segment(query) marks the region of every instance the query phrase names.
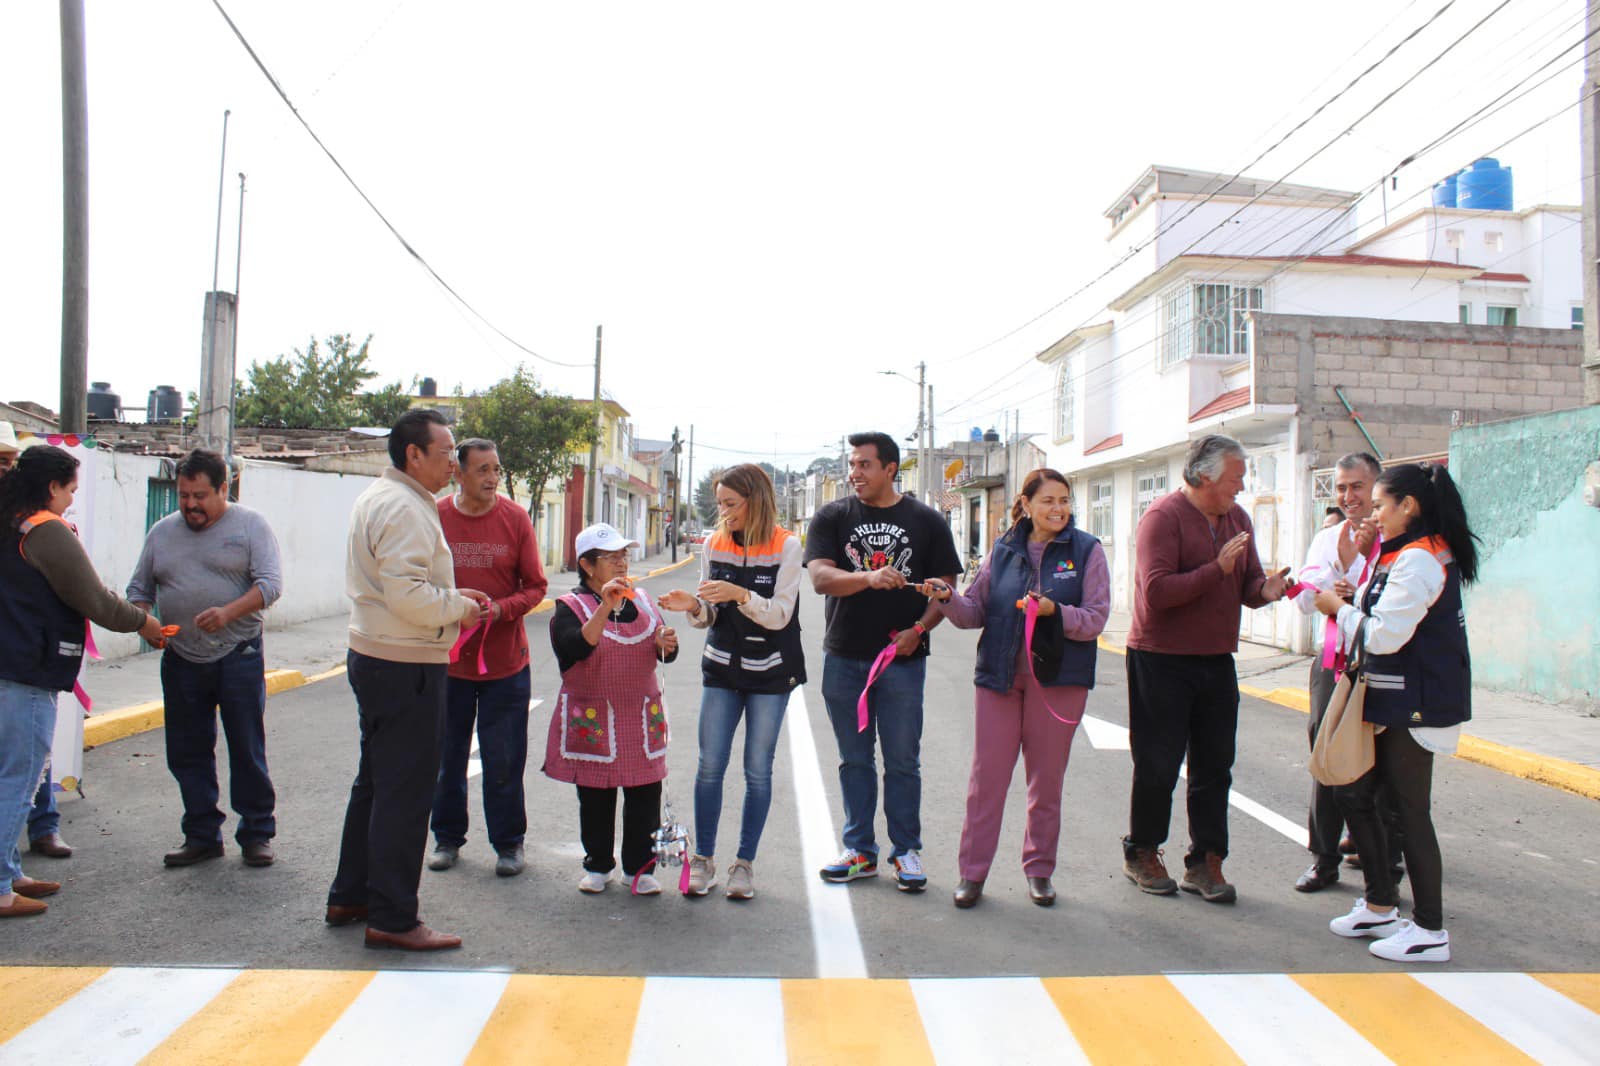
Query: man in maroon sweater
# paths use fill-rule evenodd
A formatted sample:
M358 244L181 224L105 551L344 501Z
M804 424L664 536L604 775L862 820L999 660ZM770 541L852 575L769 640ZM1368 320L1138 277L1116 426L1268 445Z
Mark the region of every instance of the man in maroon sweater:
M489 842L497 854L496 875L509 877L522 873L526 814L523 780L527 755L531 676L524 616L542 601L548 588L528 513L497 491L502 471L495 443L474 437L458 445L458 492L438 502L440 521L452 553L457 586L482 590L492 598L483 628L466 639L458 661L449 667L446 719L431 824L436 843L428 868L441 871L454 866L466 838L468 823L468 765L475 718L479 745L485 818Z
M1188 758L1187 806L1191 843L1181 887L1211 902L1233 902L1237 892L1224 878L1221 865L1228 852L1227 818L1239 700L1233 653L1237 650L1241 606L1262 607L1284 596L1288 570L1266 576L1257 557L1249 515L1233 501L1242 488L1247 459L1243 447L1229 436L1207 435L1190 446L1183 473L1185 485L1151 505L1138 526L1133 619L1127 643L1130 739L1134 766L1129 834L1124 839L1124 874L1144 892L1167 895L1179 887L1168 874L1159 850L1169 832L1172 797L1181 764Z

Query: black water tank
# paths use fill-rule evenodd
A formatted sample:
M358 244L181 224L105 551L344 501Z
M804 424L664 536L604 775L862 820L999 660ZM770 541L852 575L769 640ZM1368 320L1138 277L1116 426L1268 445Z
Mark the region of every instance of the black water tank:
M87 397L87 418L92 421L119 421L121 414L121 405L120 396L112 391L109 382L92 382Z
M174 423L182 420L182 395L171 385L162 385L150 391L148 395L146 417L149 423Z
M437 397L437 385L436 380L431 377L425 377L421 379L420 388L420 397Z
M982 438L984 442L991 443L996 443L1000 441L1000 434L992 427L984 433Z

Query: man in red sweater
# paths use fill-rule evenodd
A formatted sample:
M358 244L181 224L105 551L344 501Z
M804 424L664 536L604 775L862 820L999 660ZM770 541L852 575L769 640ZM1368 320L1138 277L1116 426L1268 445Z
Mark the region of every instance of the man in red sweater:
M475 718L483 780L483 802L489 842L497 854L495 874L508 877L522 873L526 814L523 780L527 755L531 671L524 616L543 600L548 586L528 513L497 491L502 472L495 443L474 437L458 445L458 492L438 502L439 518L452 553L457 586L482 590L492 598L483 628L468 636L457 661L449 666L446 719L431 822L436 845L428 864L433 871L454 867L467 836L468 765Z
M1168 895L1179 887L1168 874L1159 849L1168 836L1173 792L1182 763L1188 758L1187 808L1191 842L1181 887L1211 902L1233 902L1237 891L1223 877L1222 863L1228 852L1227 818L1239 700L1233 653L1237 650L1242 606L1262 607L1284 596L1288 569L1266 576L1255 550L1250 518L1234 501L1243 486L1247 455L1237 440L1210 434L1191 445L1183 470L1184 486L1152 504L1137 527L1134 613L1127 643L1130 736L1134 768L1129 835L1124 838L1124 874L1144 892Z

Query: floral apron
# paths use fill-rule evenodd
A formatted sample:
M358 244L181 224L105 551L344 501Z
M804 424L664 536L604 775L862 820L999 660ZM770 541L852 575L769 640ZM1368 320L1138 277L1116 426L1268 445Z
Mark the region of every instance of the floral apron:
M543 772L553 779L586 787L630 787L662 781L668 772L665 757L669 736L666 709L657 680L656 631L662 622L646 591L635 590L636 619L627 625L610 620L595 651L562 674L562 685L550 718ZM573 592L559 598L586 624L599 605Z

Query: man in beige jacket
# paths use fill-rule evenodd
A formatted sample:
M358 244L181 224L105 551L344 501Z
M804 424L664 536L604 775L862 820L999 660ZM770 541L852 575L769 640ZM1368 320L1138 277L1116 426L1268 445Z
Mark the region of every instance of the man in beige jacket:
M449 653L461 630L479 622L487 597L481 591L454 588L453 560L439 520L434 495L449 484L456 467L453 436L444 418L432 409L404 413L392 429L387 447L394 466L356 500L348 529L347 592L352 601L346 674L359 704L360 759L345 818L338 869L328 896L326 920L331 926L367 921L366 946L430 951L461 946L460 937L432 931L418 919L418 892L435 778L438 771Z

